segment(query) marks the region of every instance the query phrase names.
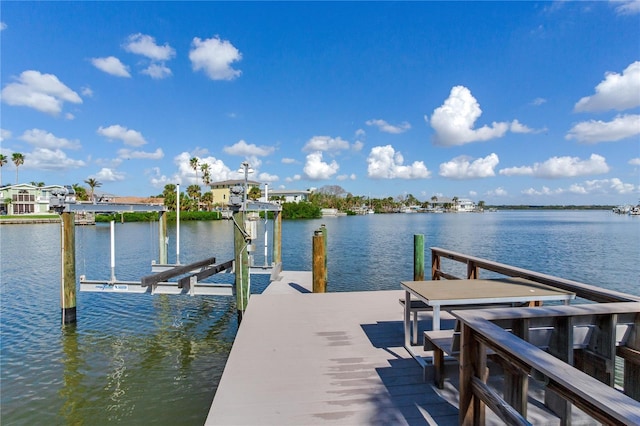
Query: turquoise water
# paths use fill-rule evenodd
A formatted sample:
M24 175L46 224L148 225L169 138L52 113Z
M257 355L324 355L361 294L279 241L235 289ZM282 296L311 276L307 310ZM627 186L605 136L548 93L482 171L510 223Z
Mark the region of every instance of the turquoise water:
M78 293L78 325L61 328L59 299L60 255L59 225L6 225L0 227L0 327L1 420L2 425L65 424L203 424L237 329L236 308L232 298ZM310 270L312 232L324 223L328 230L329 291L399 289L399 281L413 277L413 234L424 234L426 247L436 246L594 285L640 295L640 218L601 212L569 211L533 211L474 214L402 214L328 218L306 221L283 221L283 267L288 270ZM122 280L137 280L150 273L150 262L157 257L157 224L116 224L116 277ZM182 223L180 263L187 263L215 255L221 262L233 258L232 225L229 221ZM76 227L77 273L93 280L110 278L109 225ZM264 275L252 277L252 292L261 292L268 283ZM256 241L255 264L264 264L262 238ZM175 231L170 229L170 262L175 261ZM231 274L214 277L219 282L234 282ZM262 222L258 234L263 237Z

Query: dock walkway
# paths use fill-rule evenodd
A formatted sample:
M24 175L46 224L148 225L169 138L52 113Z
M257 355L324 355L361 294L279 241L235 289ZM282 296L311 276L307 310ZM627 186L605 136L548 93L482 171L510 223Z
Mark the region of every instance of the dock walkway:
M404 294L403 290L390 291L350 292L311 294L311 272L283 272L279 281L272 282L263 294L252 296L232 349L205 425L458 425L457 390L448 382L444 390L435 389L430 379L424 382L422 369L403 347L403 311L398 301ZM503 424L491 412L487 412L487 424ZM428 316L423 318L421 326L428 325ZM554 424L546 415L544 424Z

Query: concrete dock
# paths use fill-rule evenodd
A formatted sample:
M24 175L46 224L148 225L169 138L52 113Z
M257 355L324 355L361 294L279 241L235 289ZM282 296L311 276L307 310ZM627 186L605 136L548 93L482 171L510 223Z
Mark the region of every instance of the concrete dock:
M423 370L403 346L403 309L398 300L404 297L403 290L314 294L310 292L311 272L283 272L280 280L270 284L263 294L252 296L232 349L206 421L206 425L458 425L457 393L455 386L455 373L443 390L436 389L430 378L423 380ZM530 408L530 415L546 424L558 424L542 412L538 418L535 406ZM487 412L487 424L503 424L492 413ZM430 313L424 313L420 327L428 326Z

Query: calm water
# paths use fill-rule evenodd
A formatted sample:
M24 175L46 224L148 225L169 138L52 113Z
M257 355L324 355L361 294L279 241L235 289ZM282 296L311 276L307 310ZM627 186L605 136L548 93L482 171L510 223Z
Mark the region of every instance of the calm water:
M59 225L9 225L0 227L1 321L1 420L2 425L65 424L203 424L237 329L236 306L231 298L78 293L78 325L61 328L59 298L60 254ZM405 214L331 218L283 222L283 263L286 270L310 270L312 232L324 223L328 229L329 291L398 289L400 280L412 278L413 234L425 234L426 247L436 246L595 285L640 295L640 218L601 212L537 212L470 214ZM150 262L158 257L157 224L116 224L116 278L135 281L150 273ZM182 223L180 263L187 263L214 255L223 262L233 257L231 222ZM76 228L77 273L93 280L110 278L109 225L100 225ZM259 293L268 284L264 276L252 277L252 292ZM256 241L255 263L264 264L262 239ZM170 229L170 262L175 261L174 229ZM232 275L218 275L214 281L233 283Z

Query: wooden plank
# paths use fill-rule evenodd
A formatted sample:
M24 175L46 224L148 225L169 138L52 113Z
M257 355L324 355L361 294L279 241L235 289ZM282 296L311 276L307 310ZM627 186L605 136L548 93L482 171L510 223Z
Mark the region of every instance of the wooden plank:
M522 415L502 399L496 392L491 389L477 377L472 377L472 385L475 396L476 395L495 413L507 424L512 425L519 425L528 426L533 425L526 420L526 415Z

